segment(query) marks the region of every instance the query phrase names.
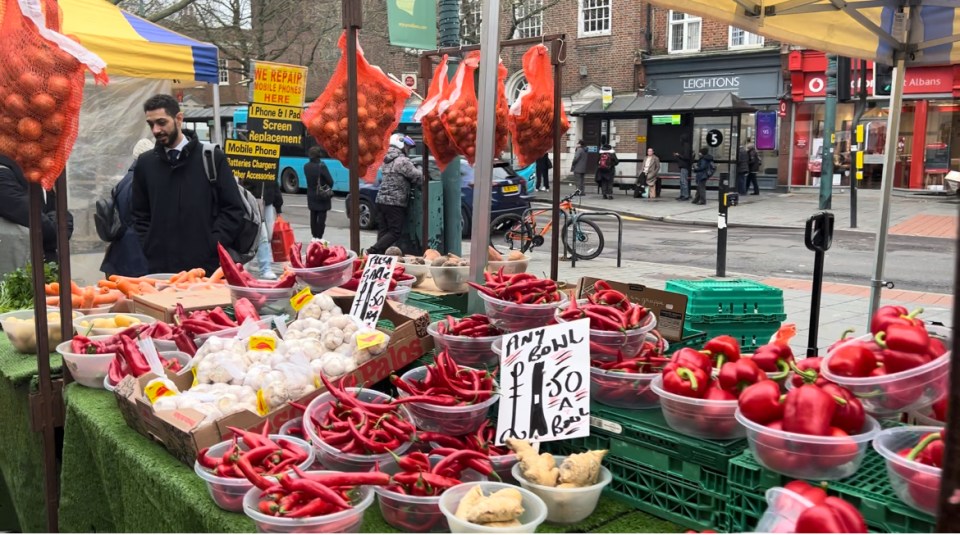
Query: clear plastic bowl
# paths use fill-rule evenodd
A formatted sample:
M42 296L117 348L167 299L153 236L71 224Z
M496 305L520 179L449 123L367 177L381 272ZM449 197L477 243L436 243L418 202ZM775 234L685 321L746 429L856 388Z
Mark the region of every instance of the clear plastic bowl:
M735 417L738 404L738 400L710 400L685 397L668 392L663 389L663 379L661 373L650 382L651 389L660 397L660 404L665 420L669 426L680 433L699 438L722 440L740 438L746 436L746 431L737 421Z
M939 421L934 417L933 412L930 408L923 408L910 412L908 415L908 423L921 426L937 426L941 427L945 426L945 422Z
M225 478L212 473L195 461L194 465L195 473L205 481L209 493L214 502L222 509L233 512L241 512L244 508L245 495L254 488L257 498L261 491L253 486L246 478ZM304 470L310 467L314 460L314 453L308 442L289 436L271 434L269 438L275 441L283 439L295 444L308 454L307 460L298 466ZM219 443L209 448L207 455L215 458L223 456L232 444L233 438ZM238 439L239 443L244 446L243 439Z
M330 402L335 400L334 396L328 392L324 392L313 400L307 407L304 417L304 429L307 434L317 453L318 459L323 466L331 470L349 472L360 472L369 471L378 463L384 463L394 458L390 453L370 455L349 453L343 452L328 444L321 439L313 420L321 421L324 416L331 408ZM393 398L380 392L369 389L347 388L347 392L354 392L363 401L378 403L389 403ZM400 445L393 453L397 455L403 455L414 443L410 440ZM413 421L407 407L401 406L397 411L409 421Z
M910 411L914 409L931 405L935 401L946 395L949 385L949 373L951 353L948 352L923 366L893 374L873 377L843 377L830 372L830 359L842 345L835 349L822 361L821 372L824 378L846 388L859 398L868 413L884 416ZM949 337L950 329L934 326L927 326L931 335L943 338ZM852 339L861 342L868 342L873 339L869 334Z
M398 265L404 267L405 273L411 275L416 278L413 282L413 286L420 286L426 278L429 272L429 266L422 264L414 264L402 262L398 262Z
M512 475L518 481L522 488L532 492L542 499L547 508L546 520L551 523L560 524L571 524L583 520L592 514L596 507L602 491L612 480L612 473L605 467L601 466L598 482L592 486L576 488L563 488L549 487L532 483L523 478L520 464L515 464L512 469ZM558 468L568 456L554 456Z
M229 328L219 331L198 335L194 338L198 347L202 346L208 338L215 337L226 339L233 338L241 329L240 325L237 327ZM276 316L270 315L261 317L257 324L261 330L266 329L271 329Z
M943 426L911 426L886 429L880 432L873 441L873 448L885 458L888 476L892 487L899 498L909 506L932 515L937 515L940 492L941 469L908 459L897 453L905 448L914 448L923 436L929 433L939 433Z
M444 267L440 266L430 266L429 269L435 284L440 291L455 293L464 293L468 291L469 287L467 283L470 281L469 266Z
M299 427L302 432L303 428L302 426L303 420L302 418L295 418L288 421L281 426L278 434L292 437L303 440L307 440L306 433L298 434L294 434L291 430Z
M411 289L417 281L416 276L408 273L404 273L396 282L398 286L410 287Z
M435 344L438 349L447 351L448 353L458 365L479 369L492 368L499 364L499 352L494 352L492 344L501 339L502 335L479 337L458 336L449 334L441 334L438 329L439 321L428 324L427 331L433 338Z
M651 389L650 384L655 378L661 376L661 372L651 373L629 373L604 370L591 367L591 400L604 405L628 409L646 409L655 408L660 405L660 397Z
M798 479L821 480L836 480L851 476L859 469L867 449L868 444L877 434L880 428L878 422L871 417L867 416L862 432L848 437L827 437L788 432L770 428L747 419L738 409L736 413L736 420L746 428L749 447L759 464L772 471Z
M423 533L434 532L449 532L449 526L439 507L440 496L414 496L403 494L388 490L384 487L375 487L374 490L378 497L379 505L382 516L387 523L403 532ZM473 482L486 481L486 476L472 470L464 470L459 479L463 482ZM381 464L379 471L393 475L400 471L395 461L392 460ZM445 457L433 454L430 458L431 469Z
M597 350L591 349L591 359L606 362L615 361L619 353L627 357L637 354L641 349L646 338L646 334L654 329L657 324L657 319L653 311L648 311L642 320L639 328L621 332L590 329L590 337L591 347ZM567 322L560 317L562 309L556 309L554 319L559 323ZM585 298L577 301L578 305L584 305L589 302Z
M556 302L537 305L529 304L519 304L498 299L482 292L477 292L484 303L486 315L490 318L491 322L507 332L513 332L537 328L548 325L554 318L555 310L565 306L568 301L567 295L561 291L561 299Z
M257 488L250 489L242 499L242 509L245 514L252 519L259 533L356 533L360 531L365 511L374 501L374 492L370 487L358 487L358 495L353 504L353 508L335 513L321 516L301 518L289 518L269 516L260 512L258 507L261 490ZM306 472L310 474L316 472Z
M108 313L85 316L73 320L73 325L76 332L81 335L88 336L114 335L124 331L132 326L143 324L149 325L157 322L156 318L144 314L124 313ZM118 316L125 316L139 320L139 323L123 327L112 328L92 327L92 322L98 319L111 319ZM82 325L86 322L88 325Z
M100 389L104 388L104 381L108 374L110 363L115 357L116 353L94 354L80 354L72 352L71 341L59 343L55 351L61 355L75 381L85 387ZM89 339L96 341L107 339L111 336L96 336Z
M796 528L796 522L802 512L815 504L797 493L781 487L774 487L767 490L765 494L768 507L758 522L755 533L794 533Z
M261 316L286 314L292 317L294 313L290 299L296 291L296 287L274 289L272 288L252 288L227 285L231 295L231 299L234 305L239 298L247 298Z
M116 304L120 302L119 300L117 303L112 303L90 308L75 308L74 310L80 313L85 316L91 315L104 314L111 312Z
M485 496L507 488L518 488L508 483L489 482L465 483L448 488L440 497L439 506L449 525L451 533L534 533L547 517L547 506L542 499L533 492L524 488L516 489L522 494L522 504L523 512L519 519L521 526L510 528L502 528L488 527L467 522L454 516L462 498L474 487L479 485Z
M524 258L520 260L507 260L497 261L489 260L486 266L486 271L496 273L503 267L503 275L510 275L527 272L531 259L529 255L524 255Z
M17 352L24 354L36 354L37 350L36 331L36 326L33 321L25 322L19 322L15 320L33 320L35 312L32 308L0 314L0 326ZM49 316L53 314L60 314L59 309L47 308L48 320L47 331L49 342L49 347L54 347L64 341L61 335L61 325L60 320L49 322ZM73 319L83 317L83 313L74 310Z
M412 286L404 286L398 284L394 291L387 291L387 299L393 301L400 303L405 303L409 296L412 291Z
M354 271L353 262L357 255L352 251L348 251L347 259L336 264L312 268L294 268L290 266L285 267L295 274L298 281L299 282L310 287L313 293L319 293L331 288L337 287L349 281L352 276Z
M409 403L405 404L413 418L414 423L418 430L442 433L455 436L465 435L478 430L487 419L490 408L499 400L499 394L495 392L489 399L483 402L469 405L449 406L443 406L424 403ZM420 380L426 378L426 365L408 371L400 378L405 381ZM398 394L399 399L410 396L405 392L401 390ZM495 381L494 385L495 391L497 386Z

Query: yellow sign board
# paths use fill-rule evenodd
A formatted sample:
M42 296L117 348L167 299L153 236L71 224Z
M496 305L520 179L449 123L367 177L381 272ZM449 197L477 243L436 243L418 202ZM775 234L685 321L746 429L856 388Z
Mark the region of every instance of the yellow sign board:
M646 143L647 139L647 136L642 135L638 135L637 137L636 135L636 141L639 143Z
M233 140L227 140L225 146L225 152L229 164L237 180L260 180L265 181L276 180L279 164L280 144L261 143Z
M864 152L860 151L856 152L856 168L858 169L862 169L864 164Z
M300 107L304 105L305 92L307 80L307 67L258 61L253 64L252 102L283 106Z
M865 132L865 128L863 124L857 125L856 130L856 140L858 144L864 143Z

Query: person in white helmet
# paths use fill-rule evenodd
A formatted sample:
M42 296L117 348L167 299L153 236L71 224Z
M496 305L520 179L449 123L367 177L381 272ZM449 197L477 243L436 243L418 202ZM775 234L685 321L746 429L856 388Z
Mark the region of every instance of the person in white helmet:
M406 148L414 145L413 140L407 136L395 133L391 137L381 170L382 177L379 191L376 198L378 221L378 241L366 251L371 254L381 254L399 241L406 223L408 203L412 187L418 187L422 182L422 173L406 155Z

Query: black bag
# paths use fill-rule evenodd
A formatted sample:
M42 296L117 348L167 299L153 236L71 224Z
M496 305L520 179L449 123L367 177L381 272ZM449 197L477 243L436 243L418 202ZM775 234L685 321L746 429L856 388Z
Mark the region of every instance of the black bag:
M320 183L317 187L316 195L317 199L322 200L329 200L334 196L334 192L331 187Z
M241 227L232 244L223 244L237 261L244 264L252 260L256 255L259 244L260 227L263 222L256 197L248 190L235 181L239 191L244 212ZM203 142L201 146L204 171L213 192L215 214L219 209L219 201L217 193L217 169L214 159L215 150L219 147L213 144Z
M111 191L109 195L101 198L96 201L95 206L94 220L97 233L101 240L108 242L113 242L121 239L125 232L126 228L122 223L118 207L116 201L116 185Z

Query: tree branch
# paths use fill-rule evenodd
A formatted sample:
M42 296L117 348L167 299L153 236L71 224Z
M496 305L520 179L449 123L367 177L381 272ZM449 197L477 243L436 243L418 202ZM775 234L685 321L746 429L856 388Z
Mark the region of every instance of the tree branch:
M150 22L156 22L164 19L174 14L178 13L188 6L194 3L196 0L178 0L177 2L164 9L161 10L146 17Z

